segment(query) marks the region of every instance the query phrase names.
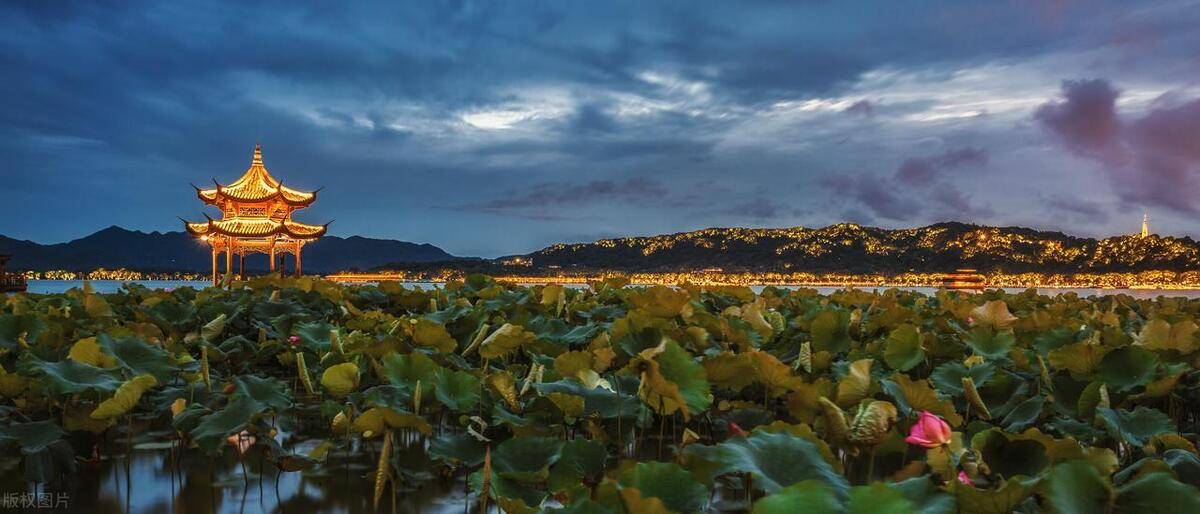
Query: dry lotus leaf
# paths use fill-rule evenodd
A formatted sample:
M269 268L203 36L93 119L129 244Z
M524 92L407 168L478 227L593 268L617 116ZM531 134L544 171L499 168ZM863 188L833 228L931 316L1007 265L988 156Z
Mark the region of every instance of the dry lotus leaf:
M989 325L995 328L1005 328L1010 326L1013 322L1017 320L1017 317L1011 314L1006 303L1002 300L991 300L975 308L971 312L971 316L974 320L976 324Z
M861 405L853 420L850 424L846 440L851 444L861 446L873 446L883 441L898 416L897 408L889 402L877 400Z

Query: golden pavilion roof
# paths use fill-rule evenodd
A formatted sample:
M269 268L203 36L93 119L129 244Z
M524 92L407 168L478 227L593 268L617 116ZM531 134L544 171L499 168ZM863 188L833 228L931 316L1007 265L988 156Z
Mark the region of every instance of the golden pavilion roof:
M311 225L293 221L289 219L277 220L266 218L242 218L223 220L214 220L210 218L205 222L185 222L185 226L188 232L195 236L220 235L239 237L267 237L279 235L285 235L295 239L315 239L324 235L327 230L327 225Z
M295 207L306 207L315 200L317 192L306 192L287 187L273 177L263 164L260 145L256 144L251 165L239 179L228 185L221 185L214 180L215 188L203 189L195 186L198 197L206 203L219 206L222 199L242 203L256 203L276 199Z

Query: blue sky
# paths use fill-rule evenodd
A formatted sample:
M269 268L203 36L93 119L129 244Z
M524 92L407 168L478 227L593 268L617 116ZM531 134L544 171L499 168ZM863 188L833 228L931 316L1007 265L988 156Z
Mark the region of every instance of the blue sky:
M67 241L113 224L140 230L180 230L176 215L199 220L204 211L189 185L233 180L248 166L253 145L262 142L266 166L292 188L324 188L318 204L296 217L312 223L336 219L331 232L433 243L457 255L492 256L531 251L556 242L672 232L715 226L820 226L843 221L902 228L946 220L1054 229L1087 236L1135 232L1146 209L1156 233L1200 236L1200 97L1200 10L1196 1L1104 2L1058 0L1005 2L681 2L383 2L301 8L293 2L5 2L0 12L0 234L43 242Z

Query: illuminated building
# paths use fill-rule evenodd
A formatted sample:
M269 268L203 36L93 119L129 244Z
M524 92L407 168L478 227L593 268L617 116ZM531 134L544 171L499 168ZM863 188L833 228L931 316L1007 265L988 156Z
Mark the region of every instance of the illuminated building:
M1144 238L1149 236L1150 234L1148 226L1148 213L1144 213L1143 219L1142 221L1140 237Z
M222 185L213 179L216 188L202 189L193 185L197 195L205 204L214 206L222 212L221 219L215 220L205 214L206 222L191 222L183 220L187 231L212 248L212 283L218 284L218 256L223 252L225 256L225 275L233 272L233 256L238 255L238 270L241 277L245 278L245 258L247 254L260 253L269 255L270 271L275 272L277 255L279 260L279 273L283 274L284 254L294 255L295 275L301 275L301 251L304 245L324 235L328 225L309 225L291 220L293 212L309 206L315 201L317 192L305 192L287 187L272 176L263 164L260 146L256 144L250 168L236 181L228 185Z
M5 267L12 256L6 255L0 255L0 292L16 292L25 291L27 286L24 274L6 272Z

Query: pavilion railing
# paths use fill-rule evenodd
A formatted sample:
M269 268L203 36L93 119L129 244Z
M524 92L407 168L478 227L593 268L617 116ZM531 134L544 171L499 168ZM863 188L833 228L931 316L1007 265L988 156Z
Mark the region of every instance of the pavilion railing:
M0 273L0 288L5 287L26 286L26 279L24 275L19 273Z

